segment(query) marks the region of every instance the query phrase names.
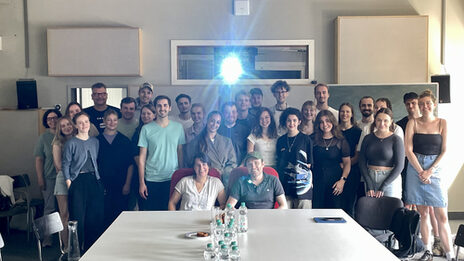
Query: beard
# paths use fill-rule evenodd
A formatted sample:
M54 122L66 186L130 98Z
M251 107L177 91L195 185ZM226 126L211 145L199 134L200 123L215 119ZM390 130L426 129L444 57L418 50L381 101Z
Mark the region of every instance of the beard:
M373 113L373 111L371 110L364 110L360 113L362 113L363 117L368 117L372 115Z

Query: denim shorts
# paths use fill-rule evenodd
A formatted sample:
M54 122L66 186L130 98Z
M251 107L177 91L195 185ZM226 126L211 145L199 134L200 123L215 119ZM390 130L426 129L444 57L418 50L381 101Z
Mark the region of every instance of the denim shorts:
M408 165L406 179L406 187L405 196L406 196L405 203L410 204L437 207L443 208L447 207L447 191L442 186L440 174L440 167L436 168L430 178L432 184L426 184L422 183L419 177L418 173L410 163ZM415 154L420 164L423 169L428 169L434 162L438 155L424 155L416 153Z
M68 190L63 173L61 172L63 171L59 171L56 177L56 179L54 191L54 195L68 195Z
M391 170L378 170L368 169L368 173L370 177L374 183L374 191L378 191L380 187L383 183L386 178L391 174ZM383 190L384 192L384 196L394 197L397 198L401 199L401 190L402 192L401 186L402 182L401 181L401 177L399 176L389 184L385 186L384 186Z

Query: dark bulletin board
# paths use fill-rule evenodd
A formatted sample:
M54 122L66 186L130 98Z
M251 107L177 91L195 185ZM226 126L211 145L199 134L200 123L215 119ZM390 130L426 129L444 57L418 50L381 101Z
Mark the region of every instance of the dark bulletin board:
M356 120L360 120L361 116L358 105L361 97L366 96L371 96L375 99L383 97L391 99L393 111L395 121L397 121L404 117L407 113L403 101L403 95L408 92L415 92L418 94L429 88L437 97L438 91L438 85L435 83L425 83L423 84L368 84L356 85L352 84L348 85L340 84L329 84L329 93L330 91L329 105L338 110L340 105L345 102L351 103L354 107Z

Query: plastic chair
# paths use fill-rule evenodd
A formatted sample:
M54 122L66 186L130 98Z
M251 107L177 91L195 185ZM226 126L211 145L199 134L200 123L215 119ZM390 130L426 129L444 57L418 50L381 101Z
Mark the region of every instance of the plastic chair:
M248 169L245 167L237 167L232 170L229 176L229 182L227 191L230 191L235 183L240 177L249 175L248 174ZM264 167L263 169L263 173L266 174L277 177L278 180L279 178L278 172L274 169L275 168L270 167ZM280 206L279 205L276 201L275 204L274 208L278 208Z
M454 243L457 247L456 256L456 260L458 260L459 253L460 249L460 247L464 247L464 224L460 224L460 225L456 234L455 240Z
M393 233L389 231L381 234L373 233L369 230L388 230L391 224L393 216L396 210L403 207L403 202L399 199L391 197L384 196L379 198L369 197L363 197L358 200L356 207L355 219L359 224L365 228L379 241L385 244Z
M171 178L170 189L170 197L174 191L174 189L176 185L183 177L190 176L194 174L194 169L192 168L181 168L183 169L179 169L174 172ZM215 177L220 179L220 175L218 171L215 169L210 167L208 175L214 177Z
M54 212L44 216L37 219L32 222L33 228L34 233L36 238L39 256L39 260L42 261L42 246L41 241L47 236L60 232L64 229L61 219L58 212ZM62 249L61 242L60 238L60 249Z
M11 176L14 180L13 184L13 188L15 195L19 195L15 198L17 199L22 197L23 201L18 200L9 210L4 211L0 211L0 217L7 217L7 232L9 235L9 226L10 218L16 215L22 214L26 213L27 217L27 237L29 241L29 234L31 230L31 225L34 213L33 208L38 205L43 204L43 200L32 200L30 196L29 189L31 183L28 174L21 174L23 175Z

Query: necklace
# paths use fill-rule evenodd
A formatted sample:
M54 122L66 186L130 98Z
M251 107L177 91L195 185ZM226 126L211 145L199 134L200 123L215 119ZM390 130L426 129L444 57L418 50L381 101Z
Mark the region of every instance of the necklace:
M290 145L289 139L290 139L287 135L287 145L290 153L292 150L292 148L295 142L296 138L296 135L294 138L291 144Z
M332 143L333 139L333 138L334 137L330 138L330 140L329 144L327 144L325 139L323 139L324 144L325 148L325 149L327 152Z

